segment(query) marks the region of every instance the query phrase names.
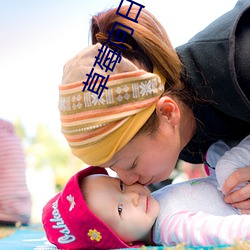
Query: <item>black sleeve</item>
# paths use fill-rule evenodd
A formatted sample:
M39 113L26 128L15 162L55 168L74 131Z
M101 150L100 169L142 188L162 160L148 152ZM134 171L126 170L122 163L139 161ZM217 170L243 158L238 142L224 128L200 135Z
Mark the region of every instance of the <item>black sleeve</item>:
M180 158L186 161L196 163L201 163L203 156L206 152L207 148L216 140L223 139L240 139L250 133L250 28L250 0L239 0L233 9L221 16L192 38L187 43L175 48L184 66L183 71L183 78L188 86L200 94L202 98L208 101L213 101L208 105L194 105L192 109L197 120L201 121L202 126L197 128L196 134L180 154Z
M214 107L228 115L245 121L250 122L249 82L250 62L249 51L250 43L249 39L250 13L250 0L240 0L232 10L226 13L207 26L205 29L198 33L186 43L176 48L176 50L183 64L183 78L188 86L199 94L205 100L212 101ZM234 104L237 99L237 105Z
M241 87L241 88L246 95L249 101L250 99L250 9L248 9L241 18L236 29L236 40L235 61L235 67L238 81Z

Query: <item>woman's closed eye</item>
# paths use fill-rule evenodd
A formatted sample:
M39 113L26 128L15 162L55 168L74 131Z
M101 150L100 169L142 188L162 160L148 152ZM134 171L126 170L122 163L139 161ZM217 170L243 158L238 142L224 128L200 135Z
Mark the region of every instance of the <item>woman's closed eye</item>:
M122 181L120 179L120 188L123 193L124 190L124 185Z

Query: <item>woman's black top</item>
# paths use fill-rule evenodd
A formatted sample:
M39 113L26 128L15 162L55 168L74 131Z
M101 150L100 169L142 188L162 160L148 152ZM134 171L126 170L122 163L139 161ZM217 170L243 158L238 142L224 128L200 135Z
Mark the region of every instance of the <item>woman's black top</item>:
M196 102L192 107L197 123L197 130L195 135L181 153L179 158L188 162L195 163L202 163L204 155L210 145L220 139L235 139L240 140L250 133L250 0L240 0L233 9L217 19L185 44L176 48L178 54L184 66L182 77L189 88L191 89L206 101L202 102Z

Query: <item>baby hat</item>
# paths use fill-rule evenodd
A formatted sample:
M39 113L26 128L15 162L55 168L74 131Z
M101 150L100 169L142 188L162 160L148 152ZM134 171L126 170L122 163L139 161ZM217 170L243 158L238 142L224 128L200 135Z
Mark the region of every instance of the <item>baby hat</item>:
M107 171L103 168L91 166L80 171L70 178L63 190L50 200L43 209L42 220L46 235L49 241L61 249L105 249L132 248L123 242L110 228L91 212L82 194L79 183L81 179L87 176L95 174L103 174L108 175ZM139 247L138 246L131 246L133 247Z

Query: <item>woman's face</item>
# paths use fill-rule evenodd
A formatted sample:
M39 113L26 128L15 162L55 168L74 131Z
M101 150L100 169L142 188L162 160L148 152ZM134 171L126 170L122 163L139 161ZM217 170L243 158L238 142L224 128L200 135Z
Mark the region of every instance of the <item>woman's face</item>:
M144 185L147 185L165 180L169 177L176 164L181 148L181 142L179 134L177 131L176 127L165 125L160 125L155 135L151 136L144 134L139 135L132 139L128 144L115 154L113 158L106 163L101 165L101 167L109 168L115 171L124 183L128 185L138 182Z

